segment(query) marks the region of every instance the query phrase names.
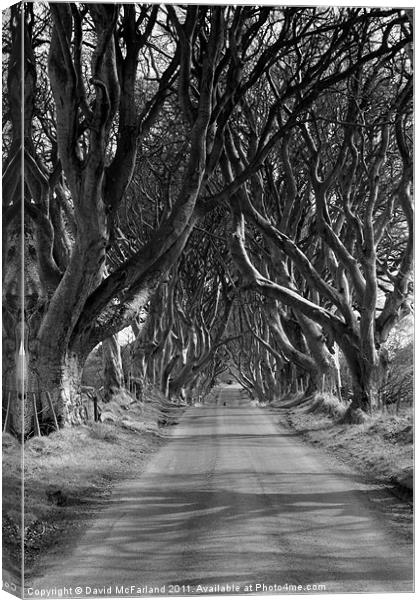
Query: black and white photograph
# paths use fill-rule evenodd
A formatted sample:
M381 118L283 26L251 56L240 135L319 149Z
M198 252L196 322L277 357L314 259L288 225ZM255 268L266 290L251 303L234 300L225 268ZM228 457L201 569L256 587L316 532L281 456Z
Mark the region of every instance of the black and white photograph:
M39 600L107 598L279 597L380 594L414 596L413 457L414 433L414 6L285 4L58 2L38 0L2 6L2 490L3 592L5 596Z

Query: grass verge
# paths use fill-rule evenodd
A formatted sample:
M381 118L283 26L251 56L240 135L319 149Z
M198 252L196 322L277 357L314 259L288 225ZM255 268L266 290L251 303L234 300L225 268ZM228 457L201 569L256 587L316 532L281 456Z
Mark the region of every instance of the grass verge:
M358 472L369 482L381 485L399 499L395 504L384 500L384 509L392 513L392 520L396 521L407 536L412 536L413 455L413 412L411 407L403 408L397 415L379 412L370 416L364 424L340 424L341 407L335 397L327 395L321 398L319 394L313 398L291 397L270 406L271 411L281 416L279 424L287 424L307 442L324 450L335 458L345 463Z
M156 426L145 426L142 432L120 423L94 423L85 426L64 429L45 437L31 438L25 445L24 471L25 481L25 571L30 574L36 567L38 558L64 539L74 538L87 527L87 523L106 501L116 483L124 479L138 477L155 451L164 443L165 437ZM20 444L8 434L3 435L3 546L4 568L11 573L15 572L20 560L20 506L21 492L20 469Z
M412 489L413 441L413 418L412 411L408 409L402 411L397 415L379 412L370 416L364 424L348 425L338 423L336 415L323 410L317 411L309 411L298 407L293 410L288 411L288 423L306 439L315 445L321 446L337 455L343 460L350 463L378 482L389 484L394 484L398 483ZM327 405L332 404L330 399Z

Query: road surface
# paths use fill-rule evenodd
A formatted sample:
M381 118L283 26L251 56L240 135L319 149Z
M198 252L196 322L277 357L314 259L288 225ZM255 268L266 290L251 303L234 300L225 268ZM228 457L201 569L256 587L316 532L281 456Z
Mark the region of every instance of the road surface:
M318 450L306 445L292 432L275 424L276 419L265 411L250 405L234 385L221 390L217 405L192 408L187 410L168 444L157 453L139 479L121 485L69 556L52 556L48 574L30 583L29 595L37 589L66 588L63 594L84 596L88 593L137 595L147 587L163 594L179 593L288 591L285 586L315 586L309 590L326 593L412 591L412 559L410 544L393 533L370 499L379 490L362 482L359 477Z

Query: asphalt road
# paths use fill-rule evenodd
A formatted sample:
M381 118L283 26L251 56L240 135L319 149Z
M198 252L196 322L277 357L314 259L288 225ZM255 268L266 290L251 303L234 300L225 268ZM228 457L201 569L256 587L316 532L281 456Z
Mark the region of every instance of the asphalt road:
M140 586L158 587L163 594L215 591L261 592L266 590L286 592L285 586L316 586L322 593L412 591L412 561L410 544L392 530L372 500L380 490L363 482L360 477L319 451L302 443L291 430L279 428L273 415L244 401L238 388L227 386L220 394L217 405L189 408L173 431L171 440L154 457L141 477L120 486L69 556L52 556L47 575L31 583L31 588L72 588L72 596L77 585L83 590L79 597L85 596L85 588L116 596L124 585L126 595L136 595Z

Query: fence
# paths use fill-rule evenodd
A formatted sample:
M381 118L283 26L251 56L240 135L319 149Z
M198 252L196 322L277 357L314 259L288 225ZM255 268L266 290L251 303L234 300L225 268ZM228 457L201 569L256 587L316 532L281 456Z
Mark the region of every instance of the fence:
M23 433L24 437L38 436L48 432L45 430L59 430L59 425L56 413L53 404L50 392L33 392L29 391L22 395L22 392L14 389L7 389L3 391L3 404L2 402L3 413L2 430L11 434ZM19 422L19 426L15 427L17 422Z
M22 392L15 389L4 389L2 401L2 431L16 435L23 435L25 439L34 436L48 435L52 430L58 431L60 427L50 391L28 391L22 396ZM98 403L98 394L92 387L92 391L83 390L80 396L79 414L81 421L99 421L101 413Z

